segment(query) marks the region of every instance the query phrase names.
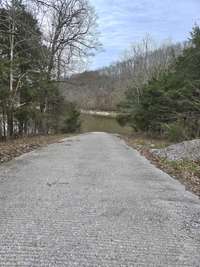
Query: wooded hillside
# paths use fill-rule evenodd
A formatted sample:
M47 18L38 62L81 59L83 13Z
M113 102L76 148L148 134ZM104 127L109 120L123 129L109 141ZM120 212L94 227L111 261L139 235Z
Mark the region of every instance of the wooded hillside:
M174 45L172 44L167 44L157 47L149 37L146 37L142 42L131 46L124 54L122 59L118 62L108 67L94 71L89 71L79 74L74 75L60 84L60 87L62 92L68 100L76 102L80 108L88 110L88 109L101 110L117 110L118 105L125 97L125 93L129 87L134 86L137 91L138 89L138 98L140 94L140 87L146 83L151 77L155 76L155 77L159 76L163 69L168 69L175 58L182 53L183 47L185 45L179 44Z

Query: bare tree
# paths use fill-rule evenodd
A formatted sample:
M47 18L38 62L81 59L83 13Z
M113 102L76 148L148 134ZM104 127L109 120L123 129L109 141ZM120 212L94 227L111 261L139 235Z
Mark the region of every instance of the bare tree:
M97 40L96 23L96 15L93 8L89 4L87 0L34 0L39 6L43 8L43 13L45 13L46 18L43 22L43 26L45 34L44 40L47 45L49 49L49 62L47 72L49 80L53 75L60 79L61 75L61 72L64 72L64 68L70 68L72 62L86 56L91 55L92 50L95 50L99 45Z
M129 81L130 86L135 90L136 95L139 103L142 93L141 88L150 80L154 77L154 78L158 78L163 71L167 71L173 62L174 58L181 54L183 47L179 44L172 44L169 42L165 42L163 45L157 46L155 41L148 35L140 42L131 45L129 49L125 51L122 61L121 65L123 68L122 72L125 80Z
M81 108L88 109L115 110L117 106L125 97L125 92L129 89L135 98L136 104L140 102L142 96L144 85L153 78L158 78L163 71L168 71L174 61L174 58L181 54L183 48L181 44L172 44L166 41L162 46L157 46L155 42L148 35L140 42L136 44L132 44L122 57L121 60L109 66L93 72L84 72L84 73L72 76L69 81L61 86L64 92L66 97L72 101L76 101Z

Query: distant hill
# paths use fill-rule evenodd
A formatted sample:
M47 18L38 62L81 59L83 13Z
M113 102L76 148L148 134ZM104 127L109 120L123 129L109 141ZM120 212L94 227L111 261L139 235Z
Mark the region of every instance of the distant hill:
M182 44L168 45L164 45L153 50L147 50L148 45L147 45L133 47L128 56L121 61L102 69L95 71L87 71L79 74L73 75L69 78L59 83L60 89L67 100L77 103L78 107L87 110L95 110L116 111L118 103L122 102L125 97L125 93L130 87L137 91L137 88L141 88L145 84L153 77L157 79L161 73L169 68L176 57L182 53L183 46Z
M107 74L100 71L91 71L89 72L85 72L80 74L74 75L69 79L59 83L60 89L68 101L76 102L79 107L86 110L106 110L110 111L112 110L116 110L117 105L124 97L125 88L119 88L118 80L114 79Z

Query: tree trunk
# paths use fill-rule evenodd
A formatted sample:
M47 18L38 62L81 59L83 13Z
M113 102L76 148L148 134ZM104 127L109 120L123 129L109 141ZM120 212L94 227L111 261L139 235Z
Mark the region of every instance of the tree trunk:
M15 34L15 0L12 0L11 15L11 19L10 32L11 30L10 37L10 75L9 80L10 78L9 85L10 98L9 105L7 115L7 126L8 134L7 134L9 138L13 136L13 101L12 97L13 91L13 87L14 77L13 72L14 72L13 68L14 56L14 49L15 37L14 32Z
M7 136L9 139L12 138L14 132L13 121L13 109L11 108L10 107L7 113Z

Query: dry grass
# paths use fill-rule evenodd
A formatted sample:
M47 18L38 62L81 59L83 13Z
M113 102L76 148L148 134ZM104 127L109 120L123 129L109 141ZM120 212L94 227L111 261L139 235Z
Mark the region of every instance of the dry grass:
M169 140L161 138L156 138L150 137L144 134L134 134L130 136L123 136L128 143L133 147L137 148L138 150L143 149L157 149L164 148L172 144Z

